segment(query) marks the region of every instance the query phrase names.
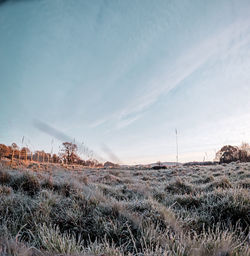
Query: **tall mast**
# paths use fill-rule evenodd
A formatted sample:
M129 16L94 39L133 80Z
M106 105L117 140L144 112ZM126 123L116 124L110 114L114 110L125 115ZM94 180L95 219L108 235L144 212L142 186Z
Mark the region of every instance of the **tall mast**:
M176 139L176 161L178 164L178 136L177 129L175 129Z

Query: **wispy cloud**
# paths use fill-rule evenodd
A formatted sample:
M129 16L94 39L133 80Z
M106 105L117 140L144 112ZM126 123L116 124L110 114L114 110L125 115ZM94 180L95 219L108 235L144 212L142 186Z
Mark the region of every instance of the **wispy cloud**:
M133 115L137 115L145 110L155 103L161 95L166 94L176 87L200 68L209 60L214 57L218 58L221 54L226 55L229 53L232 48L236 48L249 41L247 30L248 31L250 27L249 19L248 21L244 20L233 24L223 31L218 33L210 39L203 42L187 52L186 54L181 56L171 67L169 63L166 63L165 71L161 74L157 74L157 77L152 79L148 84L141 95L136 95L127 107L126 107L120 111L120 119L126 123L127 117L130 117L131 122L128 121L129 124L138 119L139 118L133 118Z
M160 96L165 95L173 89L177 87L183 81L203 67L209 60L214 59L224 58L234 50L236 50L241 46L249 42L249 36L247 32L250 28L250 23L245 20L233 24L223 31L219 32L209 39L202 42L188 51L180 57L172 64L166 63L165 65L165 69L161 69L161 73L158 74L151 79L140 94L135 95L133 99L129 102L127 106L116 112L109 118L115 120L116 124L115 129L122 129L130 125L140 119L143 115L144 111L157 102ZM97 124L105 122L104 120L98 120Z
M89 125L90 128L95 128L105 123L110 119L108 118L100 118L102 119L98 119L91 123Z
M135 116L134 116L130 118L123 118L117 122L116 127L114 128L119 129L120 129L124 128L128 126L142 117L142 114L140 114Z

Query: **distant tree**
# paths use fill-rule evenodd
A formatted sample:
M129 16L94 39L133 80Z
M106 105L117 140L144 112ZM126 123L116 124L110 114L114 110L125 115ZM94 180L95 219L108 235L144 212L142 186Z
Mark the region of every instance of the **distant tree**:
M91 160L86 160L85 162L85 166L89 167L93 167L94 166L94 162Z
M243 142L242 141L242 145L241 143L240 149L244 150L250 153L250 147L249 143Z
M247 162L248 160L248 152L246 150L240 149L239 148L238 157L241 162Z
M8 155L6 157L10 159L12 158L12 147L10 146L8 146Z
M77 160L77 164L84 166L86 165L85 161L80 158L78 159Z
M28 154L30 154L30 152L29 148L25 147L23 147L20 152L21 158L22 159L26 161L27 161L28 157Z
M19 148L17 144L16 143L12 143L12 145L11 146L13 150L17 150Z
M19 148L15 142L14 141L11 145L12 152L12 156L11 157L13 161L13 158L20 158L20 152Z
M42 162L45 162L45 156L46 154L44 150L41 151L42 157Z
M46 153L46 161L49 163L51 161L51 157L52 158L50 153Z
M101 163L99 163L95 165L95 167L102 168L105 166Z
M93 159L94 168L95 167L97 167L99 163L96 159Z
M11 148L11 152L12 150L11 155L11 159L13 162L14 155L15 157L15 152L18 151L18 147L16 143L12 143Z
M241 152L241 154L242 156L243 154L242 159L244 159L244 161L250 161L250 147L249 143L243 142L242 143L240 147L240 150L244 152Z
M34 161L40 162L41 161L40 156L41 156L40 153L42 151L35 151L34 155L33 156Z
M239 147L228 145L224 146L216 153L216 158L215 160L219 161L221 163L229 163L235 161L239 161L244 162L248 161L248 153L246 147L248 145L244 145L239 148Z
M0 144L0 159L3 157L8 157L10 153L10 151L9 147L3 144Z
M59 157L55 154L53 154L52 157L52 162L54 163L58 163L59 161Z
M64 142L63 144L62 142L63 148L61 152L61 157L63 158L64 162L68 163L69 164L74 163L75 161L78 157L76 153L77 151L77 145L73 143L69 142Z

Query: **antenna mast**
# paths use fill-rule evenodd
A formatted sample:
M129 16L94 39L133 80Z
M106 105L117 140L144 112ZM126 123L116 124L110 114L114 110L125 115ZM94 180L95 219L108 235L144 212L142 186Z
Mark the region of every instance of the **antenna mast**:
M176 161L178 165L178 136L177 129L175 129L176 139Z

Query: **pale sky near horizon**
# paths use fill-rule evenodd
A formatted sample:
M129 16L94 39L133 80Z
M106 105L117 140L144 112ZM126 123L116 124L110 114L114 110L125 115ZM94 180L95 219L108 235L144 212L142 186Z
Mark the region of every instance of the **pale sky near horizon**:
M226 144L238 145L243 141L250 142L250 0L236 0L204 1L136 0L71 0L10 0L0 2L0 143L10 144L14 142L21 146L24 135L24 141L32 150L39 149L51 150L52 136L41 131L34 124L34 120L38 120L86 145L103 158L109 160L103 149L103 143L125 164L146 163L161 161L176 161L175 127L178 131L179 161L208 160L213 159L216 150ZM57 152L60 141L54 138L53 150Z

